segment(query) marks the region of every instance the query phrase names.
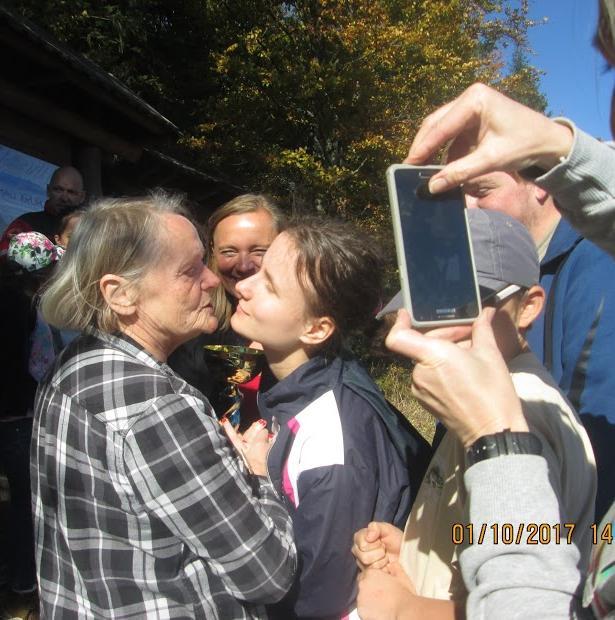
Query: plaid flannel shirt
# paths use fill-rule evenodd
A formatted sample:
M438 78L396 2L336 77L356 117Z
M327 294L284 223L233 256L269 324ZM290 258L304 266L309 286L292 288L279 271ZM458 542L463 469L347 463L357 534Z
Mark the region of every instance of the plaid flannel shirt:
M225 620L266 617L264 604L279 600L292 585L296 559L290 519L267 478L257 478L252 488L204 397L130 339L95 332L78 338L61 354L37 393L31 462L36 548L42 618L221 618Z

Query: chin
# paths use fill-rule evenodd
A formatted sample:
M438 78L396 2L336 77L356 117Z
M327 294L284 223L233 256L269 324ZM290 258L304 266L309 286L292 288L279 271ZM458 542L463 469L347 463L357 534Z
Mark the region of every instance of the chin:
M243 337L250 339L256 339L250 334L248 329L246 331L244 322L242 319L246 317L241 315L236 312L231 316L230 323L232 328L234 332Z
M210 317L209 317L202 331L205 333L209 334L213 333L217 330L218 326L218 320L216 317L212 316Z

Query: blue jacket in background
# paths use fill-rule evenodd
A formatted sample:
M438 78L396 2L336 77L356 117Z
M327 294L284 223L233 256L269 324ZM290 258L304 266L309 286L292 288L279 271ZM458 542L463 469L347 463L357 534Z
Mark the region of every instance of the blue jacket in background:
M431 454L430 446L416 431L408 433L367 373L351 356L345 354L330 358L319 355L306 362L287 377L259 394L258 403L262 417L274 427L280 426L268 456L268 470L274 486L285 500L292 518L299 561L298 575L294 588L281 604L269 608L271 617L287 620L294 618L341 618L353 609L357 592L356 579L358 570L351 549L354 533L372 520L390 522L403 527L411 506L411 495L415 494Z
M596 505L596 521L600 519L615 498L615 417L615 374L613 370L613 356L615 352L615 262L609 255L575 231L566 220L561 218L541 264L540 282L547 294L546 308L526 335L532 350L550 371L581 417L594 449L597 464L598 490Z

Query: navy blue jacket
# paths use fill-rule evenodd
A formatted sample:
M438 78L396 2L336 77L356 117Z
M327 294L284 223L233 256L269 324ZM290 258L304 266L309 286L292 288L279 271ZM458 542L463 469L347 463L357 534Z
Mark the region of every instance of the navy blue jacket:
M357 569L351 549L354 532L366 526L371 520L386 521L403 527L411 505L410 478L407 455L416 460L410 464L422 473L430 455L430 448L422 438L405 435L407 441L394 443L390 434L390 423L396 424L395 415L370 377L353 358L345 355L328 360L322 356L316 356L259 396L258 403L261 414L269 423L275 418L280 426L268 458L268 469L275 488L283 495L292 517L299 560L298 579L290 595L270 612L275 618L341 618L354 608ZM397 440L405 431L398 429L395 433Z
M599 520L615 497L615 406L615 375L612 362L615 349L615 262L609 255L575 231L563 218L558 225L541 265L540 282L547 294L546 310L528 332L528 340L533 351L548 369L580 415L595 451L598 479L598 491L596 503L596 519Z

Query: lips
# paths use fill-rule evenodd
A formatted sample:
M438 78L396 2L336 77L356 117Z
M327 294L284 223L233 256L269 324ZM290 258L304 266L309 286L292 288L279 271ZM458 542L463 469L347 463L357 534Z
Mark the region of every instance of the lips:
M235 310L237 314L249 316L249 315L241 305L242 304L238 303Z

